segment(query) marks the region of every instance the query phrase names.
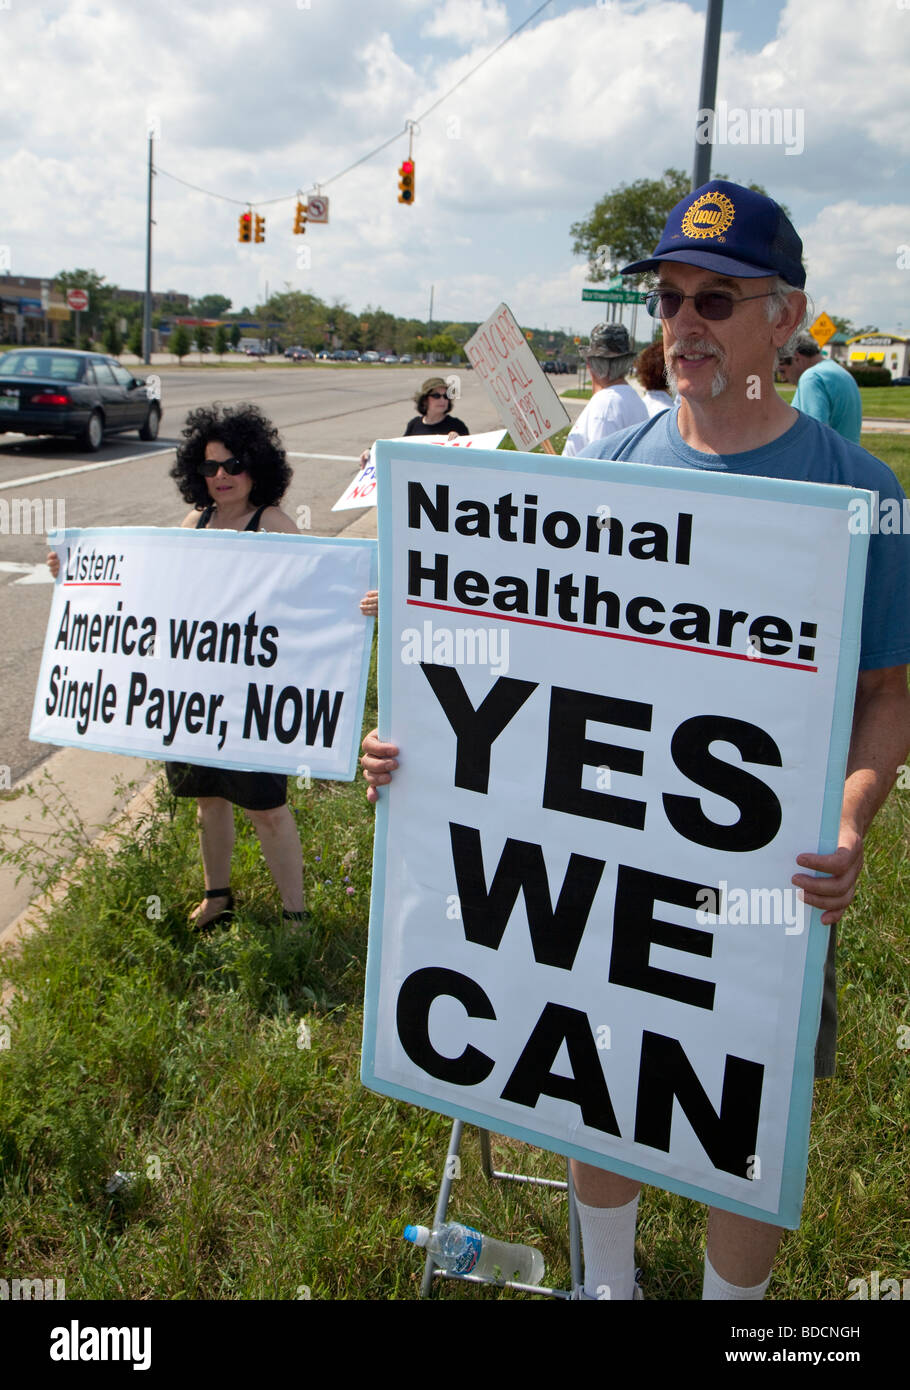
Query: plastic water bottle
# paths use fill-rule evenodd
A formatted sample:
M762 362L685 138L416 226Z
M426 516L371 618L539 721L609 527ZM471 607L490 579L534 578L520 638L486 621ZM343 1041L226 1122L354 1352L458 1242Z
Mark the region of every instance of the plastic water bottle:
M426 1226L408 1225L403 1237L429 1252L438 1266L452 1273L471 1274L493 1280L507 1280L535 1286L541 1282L545 1269L543 1257L539 1251L531 1247L499 1241L460 1223L451 1222L432 1230Z

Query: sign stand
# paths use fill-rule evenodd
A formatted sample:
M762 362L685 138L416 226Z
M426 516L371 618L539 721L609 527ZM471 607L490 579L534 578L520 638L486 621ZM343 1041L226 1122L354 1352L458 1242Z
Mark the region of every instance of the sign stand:
M568 1192L568 1208L570 1259L572 1290L565 1290L539 1285L530 1285L514 1281L492 1279L474 1275L453 1273L436 1266L431 1254L427 1254L421 1288L421 1298L429 1298L434 1277L459 1280L464 1282L493 1284L502 1288L511 1288L545 1297L572 1299L575 1291L583 1282L580 1232L571 1167L567 1159L567 1181L562 1181L495 1170L492 1165L490 1131L479 1129L482 1170L488 1181L500 1180L545 1187ZM457 1118L453 1123L433 1221L434 1230L445 1223L453 1176L457 1168L464 1123Z

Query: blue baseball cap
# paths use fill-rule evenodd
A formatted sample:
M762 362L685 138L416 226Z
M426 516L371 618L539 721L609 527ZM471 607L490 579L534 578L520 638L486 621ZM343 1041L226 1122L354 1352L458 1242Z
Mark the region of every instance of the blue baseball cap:
M753 190L721 180L714 180L689 193L670 212L657 248L652 257L622 267L621 274L630 274L654 269L664 261L694 265L724 274L746 278L777 275L796 288L803 289L807 275L802 263L802 242L785 213L775 201Z

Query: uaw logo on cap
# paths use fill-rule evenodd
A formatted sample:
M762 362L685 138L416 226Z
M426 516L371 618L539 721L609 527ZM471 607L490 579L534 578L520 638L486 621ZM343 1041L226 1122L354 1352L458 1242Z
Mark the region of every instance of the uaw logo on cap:
M721 193L704 193L688 209L683 217L681 230L684 236L693 239L713 238L723 240L723 235L734 221L735 209L731 199Z

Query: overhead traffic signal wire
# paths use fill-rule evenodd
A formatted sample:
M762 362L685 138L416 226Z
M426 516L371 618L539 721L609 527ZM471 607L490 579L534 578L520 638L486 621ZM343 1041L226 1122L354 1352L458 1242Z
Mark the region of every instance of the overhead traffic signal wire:
M498 53L554 1L544 0L536 10L449 89L415 119L418 123L429 115ZM321 189L337 181L362 164L366 163L391 145L410 129L413 123L406 122L405 127L334 175L313 185L313 189ZM156 166L155 172L164 175L193 190L223 201L248 206L251 200L234 198L204 189ZM268 199L253 200L255 207L296 200L298 194L295 189L294 194Z

